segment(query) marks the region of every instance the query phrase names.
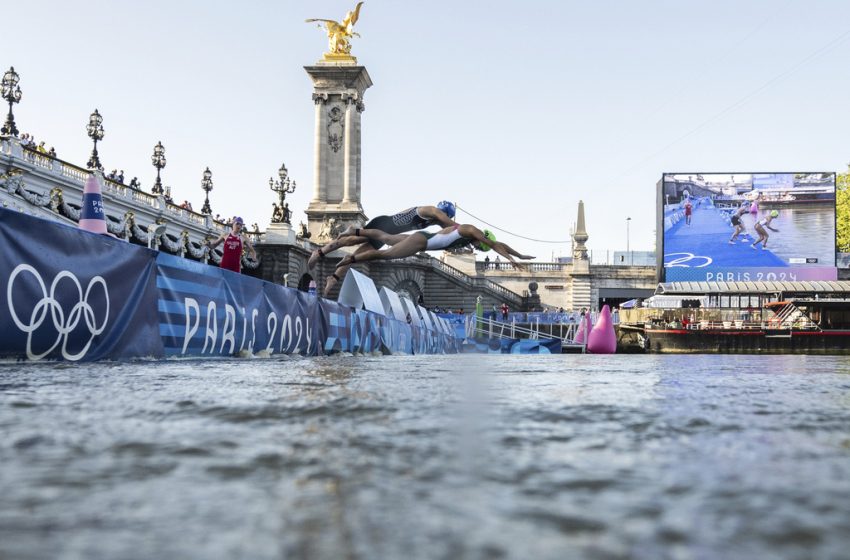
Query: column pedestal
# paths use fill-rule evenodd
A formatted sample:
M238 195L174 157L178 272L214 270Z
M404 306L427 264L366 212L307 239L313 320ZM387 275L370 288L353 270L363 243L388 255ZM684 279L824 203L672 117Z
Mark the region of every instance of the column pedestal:
M322 61L305 69L313 82L314 88L313 98L316 102L314 142L314 182L313 197L306 211L312 242L324 243L349 226L359 227L367 221L360 200L361 187L360 182L360 113L363 109L363 94L372 84L367 71L353 59L333 62Z

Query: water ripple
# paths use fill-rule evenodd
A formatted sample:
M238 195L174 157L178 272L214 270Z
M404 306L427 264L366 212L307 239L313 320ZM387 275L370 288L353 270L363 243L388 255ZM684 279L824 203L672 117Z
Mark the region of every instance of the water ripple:
M564 356L428 356L304 358L87 364L0 364L0 557L21 558L541 558L683 558L843 558L850 544L850 362L847 358L784 356Z

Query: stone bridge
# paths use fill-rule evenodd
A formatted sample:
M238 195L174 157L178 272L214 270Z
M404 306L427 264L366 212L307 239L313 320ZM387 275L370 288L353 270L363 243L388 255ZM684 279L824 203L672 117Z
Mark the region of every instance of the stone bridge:
M648 297L656 289L655 268L643 266L601 266L564 263L531 263L527 271L514 269L510 263L486 263L474 260L474 255L444 253L440 259L422 253L408 258L394 261L374 261L353 267L372 278L378 288L385 286L417 302L420 297L426 306L469 311L474 309L478 295L486 309L506 302L512 310L527 311L542 307L572 309L596 309L605 303L614 304L636 297ZM268 242L257 247L261 265L258 270L247 272L270 282L284 283L293 288L306 289L311 280L315 280L321 293L326 277L330 275L343 254L340 250L319 261L314 271L308 270L306 265L312 245L272 244Z

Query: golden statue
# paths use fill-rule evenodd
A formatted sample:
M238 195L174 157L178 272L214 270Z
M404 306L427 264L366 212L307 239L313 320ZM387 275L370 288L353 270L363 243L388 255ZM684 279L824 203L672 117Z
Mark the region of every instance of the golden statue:
M354 25L358 20L360 9L364 2L360 1L353 10L347 13L342 23L333 20L314 18L316 19L307 19L306 22L324 22L326 27L329 40L329 51L324 57L328 59L354 59L350 54L351 48L349 38L360 35L352 30Z

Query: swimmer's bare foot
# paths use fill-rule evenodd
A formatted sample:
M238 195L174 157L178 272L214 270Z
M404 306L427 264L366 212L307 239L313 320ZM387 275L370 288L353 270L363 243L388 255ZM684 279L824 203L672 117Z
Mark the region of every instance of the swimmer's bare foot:
M352 264L354 262L354 258L353 255L349 255L345 257L338 263L336 268L338 269L345 266Z
M322 252L321 248L317 248L319 249L314 250L310 256L307 263L308 269L313 269L320 258L324 258L325 254Z
M356 228L353 226L348 226L345 230L338 235L337 238L338 239L342 237L352 236L355 235Z
M335 273L326 278L323 293L324 297L328 297L332 290L340 280L339 276Z

